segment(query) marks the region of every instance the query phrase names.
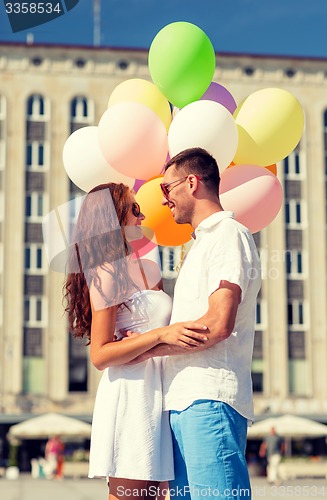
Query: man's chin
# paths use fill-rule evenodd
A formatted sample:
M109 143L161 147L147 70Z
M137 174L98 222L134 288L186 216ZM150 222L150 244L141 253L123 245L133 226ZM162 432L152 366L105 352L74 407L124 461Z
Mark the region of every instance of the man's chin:
M174 217L174 219L175 223L179 224L183 224L184 222L178 217Z

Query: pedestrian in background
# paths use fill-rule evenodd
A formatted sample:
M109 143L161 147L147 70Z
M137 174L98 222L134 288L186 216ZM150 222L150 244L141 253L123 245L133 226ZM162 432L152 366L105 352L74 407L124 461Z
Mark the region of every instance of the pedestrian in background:
M58 479L62 479L63 475L63 461L64 445L59 435L55 435L50 437L46 444L45 451L45 458L47 462L48 466L47 468L49 472L49 476L52 478L53 477Z
M276 429L272 427L269 434L262 443L259 450L259 456L263 458L266 457L267 463L267 479L268 483L277 485L280 484L279 471L279 465L281 461L282 455L284 451L284 443L282 438L277 434Z

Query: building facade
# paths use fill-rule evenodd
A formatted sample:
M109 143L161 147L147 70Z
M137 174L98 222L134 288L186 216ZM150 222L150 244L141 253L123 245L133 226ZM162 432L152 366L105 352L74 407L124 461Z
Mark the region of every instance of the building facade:
M43 412L56 411L90 420L97 386L101 373L91 366L88 347L69 335L62 303L63 274L50 270L46 257L42 234L42 219L49 212L71 199L77 202L82 193L69 180L63 167L62 152L65 141L72 132L82 126L97 124L106 107L111 92L121 82L130 78L150 79L146 51L17 44L0 44L0 401L1 423L6 425ZM299 99L305 114L305 130L300 143L294 152L278 165L278 176L284 188L284 205L274 222L255 236L262 263L263 282L257 305L257 320L253 364L253 382L255 397L255 412L257 416L287 413L310 416L324 423L327 414L326 217L327 131L327 60L321 59L223 54L218 54L214 80L227 87L238 103L251 93L262 88L277 87L288 90ZM181 248L160 248L166 288L172 294Z

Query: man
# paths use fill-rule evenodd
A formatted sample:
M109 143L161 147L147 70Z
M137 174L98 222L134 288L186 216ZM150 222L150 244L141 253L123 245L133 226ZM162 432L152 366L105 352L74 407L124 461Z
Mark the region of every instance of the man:
M174 446L175 480L170 483L171 496L190 499L251 498L250 484L245 455L247 423L253 419L251 368L255 321L256 299L261 284L259 259L253 238L248 229L233 219L233 212L224 211L219 199L219 171L215 159L207 152L199 147L183 151L167 163L161 188L164 196L162 203L169 207L176 223L189 223L195 230L193 236L194 242L183 263L175 287L171 323L185 320L197 319L208 327L206 334L209 339L203 346L194 348L191 353L175 346L158 346L150 351L148 355L167 355L164 371L164 390L165 410L169 410Z
M267 479L268 483L278 485L280 484L278 470L284 448L284 444L282 438L276 433L276 429L273 427L271 427L270 433L261 444L259 452L260 457L267 457Z

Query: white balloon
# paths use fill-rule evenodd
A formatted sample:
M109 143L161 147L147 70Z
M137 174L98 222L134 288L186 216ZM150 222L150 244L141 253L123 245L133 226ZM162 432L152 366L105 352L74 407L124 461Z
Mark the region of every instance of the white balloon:
M235 155L238 144L238 130L234 119L230 112L222 105L213 101L205 100L199 100L187 105L180 110L176 114L170 126L168 133L169 152L171 157L186 149L196 147L200 147L206 150L216 159L220 172L226 169L232 161Z
M118 183L122 183L132 188L136 180L124 175L111 167L104 157L100 148L98 136L98 126L87 126L79 129L72 133L66 141L63 150L63 161L66 172L72 182L85 192L89 192L93 188L98 185L110 182Z

